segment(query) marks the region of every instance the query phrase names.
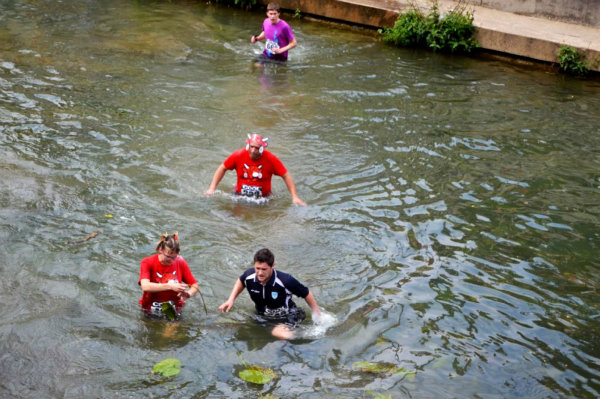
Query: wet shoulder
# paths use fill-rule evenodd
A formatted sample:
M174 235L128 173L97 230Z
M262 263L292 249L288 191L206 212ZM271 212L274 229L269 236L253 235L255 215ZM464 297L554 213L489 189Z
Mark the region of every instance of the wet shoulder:
M284 272L280 271L276 271L276 279L280 280L283 285L286 286L297 284L298 282L291 274Z
M249 278L253 278L255 273L255 272L254 268L248 268L248 269L244 271L244 272L240 277L241 280L245 280Z

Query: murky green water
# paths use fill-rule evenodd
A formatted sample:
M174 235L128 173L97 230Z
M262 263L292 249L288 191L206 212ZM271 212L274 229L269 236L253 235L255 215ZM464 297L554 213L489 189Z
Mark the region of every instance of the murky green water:
M16 398L215 398L244 398L270 394L278 398L369 397L479 397L483 398L596 397L600 394L600 272L598 268L600 200L600 85L492 60L452 57L387 47L369 33L303 20L290 20L299 42L286 67L253 70L250 60L260 49L249 44L264 15L211 7L200 2L92 1L19 1L0 1L0 177L1 230L0 396ZM324 325L305 323L300 341L278 342L252 320L253 306L244 293L232 313L221 317L216 310L256 250L264 245L275 251L277 268L293 273L310 286L332 323ZM184 254L199 282L210 313L205 315L199 296L186 305L184 321L170 337L165 335L165 324L144 319L137 308L139 261L151 253L161 232L179 230ZM221 184L222 194L209 199L202 196L218 164L242 143L247 133L262 133L292 173L307 208L292 207L282 180L274 180L275 198L267 205L237 204L226 194L234 179L230 172ZM236 375L242 369L244 361L272 368L280 377L264 387L249 385ZM182 360L182 373L167 382L150 374L154 364L170 356ZM390 363L417 373L373 374L352 369L355 361ZM98 237L74 244L96 230Z

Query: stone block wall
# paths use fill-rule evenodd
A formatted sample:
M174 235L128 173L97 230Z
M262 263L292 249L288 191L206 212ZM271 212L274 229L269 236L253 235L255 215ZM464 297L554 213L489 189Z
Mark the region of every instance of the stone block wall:
M600 0L467 0L468 4L490 8L523 15L548 18L567 22L595 27L600 27Z

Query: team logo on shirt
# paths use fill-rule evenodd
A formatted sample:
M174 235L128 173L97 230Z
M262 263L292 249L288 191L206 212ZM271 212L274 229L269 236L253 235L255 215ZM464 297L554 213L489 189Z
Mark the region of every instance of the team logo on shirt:
M244 171L243 175L244 179L249 179L254 182L257 181L261 180L263 176L262 171L262 169L263 165L252 165L248 166L248 165L244 163L243 165L244 167Z
M178 270L174 270L174 271L162 274L161 275L158 271L156 272L158 283L168 283L170 284L175 283L179 283L179 281L176 275L177 271Z
M277 299L278 295L278 292L272 292L271 295L273 299Z

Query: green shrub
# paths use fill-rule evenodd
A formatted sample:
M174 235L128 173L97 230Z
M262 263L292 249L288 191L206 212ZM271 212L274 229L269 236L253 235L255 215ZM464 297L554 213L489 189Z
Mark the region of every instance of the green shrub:
M443 16L440 15L437 0L433 0L433 5L429 13L425 14L414 6L399 16L393 28L387 28L381 31L384 41L400 46L409 47L427 47L435 51L468 53L479 46L477 42L473 37L475 30L473 23L473 14L460 4Z
M399 46L410 47L417 47L426 45L426 39L428 32L427 18L418 9L412 9L407 12L400 15L397 20L393 28L383 30L383 40Z
M559 47L558 54L558 61L560 69L564 72L573 75L581 76L589 74L590 69L590 65L585 59L585 55L581 52L572 47L563 45Z

